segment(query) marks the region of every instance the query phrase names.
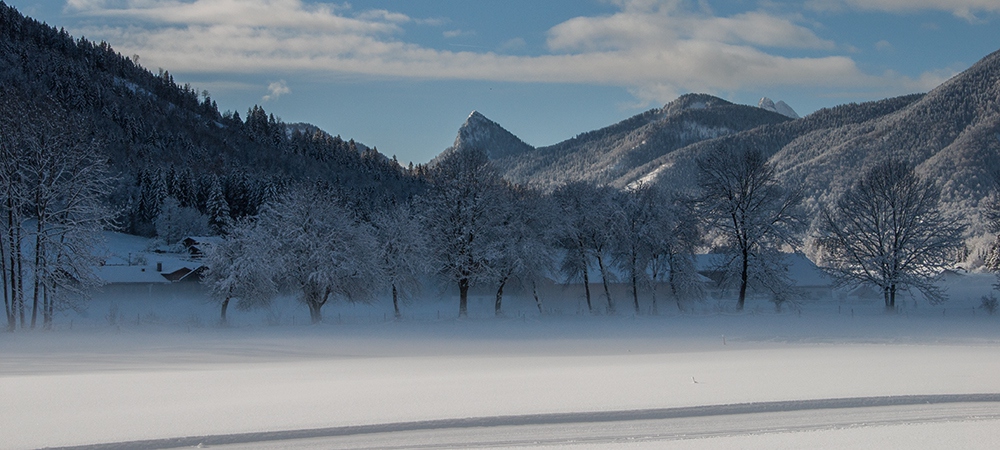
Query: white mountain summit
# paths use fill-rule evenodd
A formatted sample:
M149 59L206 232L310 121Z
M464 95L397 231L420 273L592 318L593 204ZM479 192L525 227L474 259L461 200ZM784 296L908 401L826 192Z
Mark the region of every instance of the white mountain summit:
M762 97L758 104L758 107L770 111L795 119L801 118L789 105L784 102L779 100L777 103L773 102L769 97Z

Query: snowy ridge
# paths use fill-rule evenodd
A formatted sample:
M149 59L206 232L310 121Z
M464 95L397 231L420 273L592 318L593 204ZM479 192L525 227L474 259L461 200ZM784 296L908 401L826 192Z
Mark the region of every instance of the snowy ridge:
M495 122L487 118L477 111L473 111L459 130L452 148L480 148L486 150L488 156L492 159L496 159L531 151L533 148Z
M767 97L762 97L757 106L762 109L780 114L793 119L797 119L801 117L787 104L783 101L779 101L776 103Z
M705 94L686 94L660 108L651 110L602 129L582 133L573 138L547 147L531 148L498 125L477 112L473 112L460 129L453 148L475 146L485 148L496 166L509 181L550 189L565 182L582 180L624 186L623 176L663 155L690 144L732 134L762 125L779 123L788 120L784 116L749 106L737 105L717 97Z

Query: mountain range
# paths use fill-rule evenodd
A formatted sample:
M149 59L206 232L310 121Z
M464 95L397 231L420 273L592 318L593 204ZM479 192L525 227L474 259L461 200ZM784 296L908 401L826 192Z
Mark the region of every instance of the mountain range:
M1000 168L1000 52L995 52L926 94L916 94L857 104L853 103L822 109L802 118L793 118L794 112L788 105L763 98L759 107L739 105L705 94L686 94L659 109L651 110L599 130L585 133L551 146L534 148L479 113L474 113L460 128L454 145L444 152L465 146L484 147L503 175L512 181L549 189L569 181L588 181L623 188L638 181L666 184L677 190L694 189L696 160L717 147L756 147L768 154L783 183L803 189L808 212L830 203L870 165L888 157L900 158L914 166L920 175L933 179L941 189L944 210L968 218L970 237L988 234L981 207L994 188L994 175Z

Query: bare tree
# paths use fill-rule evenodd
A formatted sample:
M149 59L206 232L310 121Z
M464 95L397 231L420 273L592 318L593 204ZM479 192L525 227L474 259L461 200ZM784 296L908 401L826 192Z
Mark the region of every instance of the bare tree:
M583 282L588 312L594 312L589 283L589 261L587 239L588 231L591 226L592 217L587 208L589 202L586 196L590 186L583 182L566 183L558 188L553 192L553 197L563 219L557 233L557 245L566 251L561 262L561 270L568 280L579 279Z
M694 255L702 240L694 201L675 193L667 193L657 188L651 188L646 194L652 197L650 204L655 205L653 211L653 231L650 244L650 274L653 311L657 312L656 286L658 281L665 276L672 296L678 309L683 312L685 299L701 296L702 292L698 274L694 262Z
M818 243L824 252L825 267L841 284L868 284L878 287L883 293L886 311L894 311L896 293L900 288L915 287L933 303L943 301L946 297L934 283L937 276L954 261L954 256L963 243L961 237L965 227L957 219L946 217L939 208L940 191L931 180L921 179L907 163L897 160L888 160L872 167L848 190L838 200L832 209L825 209L821 212Z
M724 254L723 265L727 272L738 275L739 291L737 311L744 308L747 291L751 283L773 291L779 291L788 279L783 274L779 251L783 245L798 246L796 231L802 225L794 210L802 198L798 192L786 189L779 184L773 167L760 150L753 148L718 148L698 161L698 181L702 191L700 202L709 226L721 235Z
M39 313L46 328L51 327L56 306L64 306L69 299L82 297L98 281L93 272L98 263L93 250L101 237L100 233L110 222L111 214L104 201L111 182L104 159L99 156L96 143L86 132L87 126L75 117L61 117L56 111L46 112L30 111L25 114L38 121L31 129L7 116L3 124L4 135L0 143L3 161L0 165L0 188L6 197L2 207L5 211L3 256L5 296L8 328L15 329L19 320L21 327L36 327ZM30 325L27 320L26 281L31 283Z
M612 228L613 236L613 262L629 279L635 313L641 314L638 291L640 285L646 286L650 281L646 271L652 258L653 242L655 238L654 217L659 206L655 203L651 185L641 183L616 195L615 221L618 225Z
M562 271L571 277L582 276L589 311L594 312L589 286L589 270L591 258L596 262L601 273L608 313L615 313L615 305L611 296L609 284L611 277L608 257L612 248L612 231L619 216L615 215L614 189L585 182L575 182L564 185L553 192L567 221L562 233L561 246L567 250L562 266Z
M549 205L538 192L518 186L508 185L502 191L503 201L499 202L501 219L490 238L496 241L496 251L492 254L489 265L491 269L492 276L498 287L496 292L495 315L502 316L502 304L505 287L512 281L517 282L521 287L530 288L540 314L544 312L537 290L537 280L548 272L552 264L552 230L558 227L552 225L556 220L548 213Z
M488 279L490 269L488 265L497 241L487 238L498 221L497 196L503 180L490 164L484 151L476 149L461 149L447 155L430 168L429 178L432 184L420 202L426 214L426 225L438 265L438 272L445 278L458 284L460 301L459 306L459 317L467 317L469 288L476 283Z
M425 231L418 216L411 211L409 205L401 204L376 214L373 219L379 253L379 258L386 285L391 288L395 318L401 318L399 302L400 297L406 298L419 289L419 277L433 266L432 257L427 243Z

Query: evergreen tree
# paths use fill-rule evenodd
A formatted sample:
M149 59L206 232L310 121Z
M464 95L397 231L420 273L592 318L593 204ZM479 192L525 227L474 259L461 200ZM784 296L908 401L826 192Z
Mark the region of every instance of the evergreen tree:
M223 193L222 187L218 178L214 178L211 183L208 198L206 205L209 226L213 234L220 235L224 235L231 220L230 209L229 205Z

